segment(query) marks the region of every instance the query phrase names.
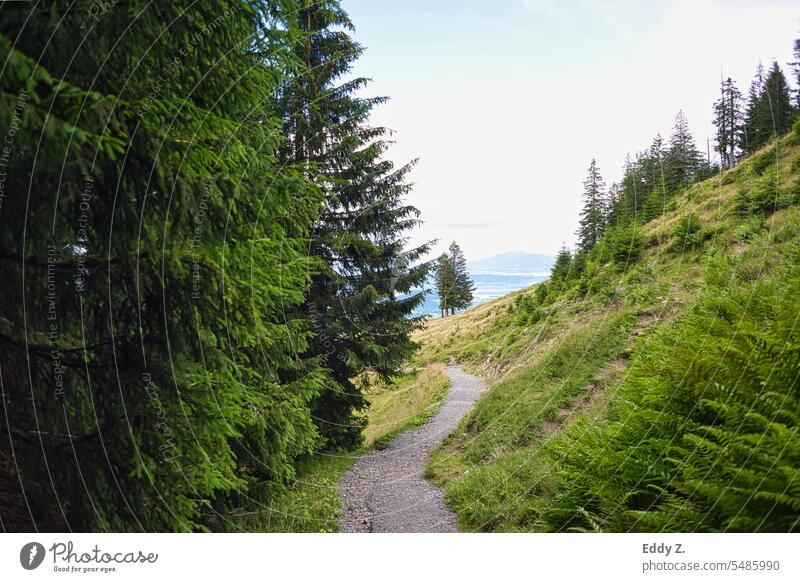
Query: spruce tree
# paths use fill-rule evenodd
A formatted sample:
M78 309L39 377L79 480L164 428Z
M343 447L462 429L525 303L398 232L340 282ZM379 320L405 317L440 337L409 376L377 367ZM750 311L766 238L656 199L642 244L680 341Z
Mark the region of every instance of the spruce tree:
M5 191L21 194L2 200L0 239L0 323L0 372L5 395L0 423L0 483L3 529L62 531L185 531L220 526L220 518L244 506L266 506L294 475L296 458L314 451L320 440L309 405L322 386L322 371L309 360L301 368L295 354L306 349L310 324L301 318L285 321L284 312L304 299L310 265L304 249L323 196L299 167L277 163L281 121L266 96L276 93L285 71L294 66L286 51L298 31L290 24L280 24L268 5L230 0L200 0L188 11L179 3L138 0L109 5L100 23L92 17L92 1L5 4L0 25L0 57L7 67L0 79L2 126L17 112L18 128L5 177Z
M659 132L653 140L649 149L641 160L645 182L645 189L648 191L659 190L663 192L665 189L665 163L666 151L663 139Z
M645 220L650 220L660 215L665 211L668 195L666 188L665 169L665 160L667 156L661 135L657 134L648 150L637 156L637 163L640 169L639 173L642 178L640 186L645 194L641 209Z
M721 82L720 91L720 98L714 103L714 124L716 128L715 149L720 154L720 166L727 168L731 168L736 164L742 148L742 141L744 128L743 109L743 96L729 76L727 79Z
M327 387L315 402L314 415L330 448L352 448L360 443L365 400L356 378L367 369L386 377L396 374L415 346L408 335L422 320L411 315L423 299L422 287L430 266L421 260L429 246L406 248L406 234L418 224L418 210L403 201L410 188L408 178L413 162L398 168L385 158L388 129L369 125L370 111L385 99L360 96L369 80L349 75L354 62L364 49L350 37L354 25L336 0L303 0L292 23L302 32L293 54L301 66L277 94L290 144L283 152L284 161L309 164L309 171L322 172L326 192L325 207L315 227L308 253L317 261L308 298L299 317L312 316L315 334L307 357L320 360L329 373Z
M759 125L760 119L764 116L760 113L763 108L763 101L762 97L765 77L764 72L763 65L759 62L753 79L749 87L746 107L745 112L743 140L743 153L747 155L751 154L766 142L767 137L762 135Z
M795 79L795 84L797 85L797 89L795 89L795 109L800 112L800 37L794 40L793 49L793 55L795 60L790 64L793 70Z
M679 111L676 117L665 158L665 189L667 195L673 194L681 188L685 187L692 183L696 172L702 166L702 158L695 145L694 140L689 130L687 120L683 112Z
M468 272L465 257L462 251L454 240L449 248L450 261L452 265L454 280L454 294L451 303L451 313L458 309L466 309L472 304L474 289L474 285Z
M573 256L571 250L563 244L562 247L556 257L556 259L550 273L550 281L559 289L569 278L573 260Z
M580 224L578 232L580 249L584 252L589 252L600 239L605 229L606 215L606 196L604 190L604 183L596 164L596 160L592 158L584 185L584 206L580 216Z
M617 209L621 201L622 192L618 183L614 182L609 186L607 195L606 206L606 213L605 211L607 227L617 223L618 217Z
M641 182L640 173L635 162L631 160L630 154L627 154L623 168L623 177L619 185L619 191L609 213L609 224L620 225L629 224L635 220L638 210L641 209L643 197L642 193L643 189Z
M766 78L761 98L764 102L758 122L763 129L761 135L766 137L765 141L788 132L791 128L795 113L791 103L791 96L789 86L783 71L777 62L774 60Z
M451 255L447 253L443 253L437 260L436 271L436 288L439 299L439 307L442 317L449 315L452 309L453 302L456 301L456 277Z

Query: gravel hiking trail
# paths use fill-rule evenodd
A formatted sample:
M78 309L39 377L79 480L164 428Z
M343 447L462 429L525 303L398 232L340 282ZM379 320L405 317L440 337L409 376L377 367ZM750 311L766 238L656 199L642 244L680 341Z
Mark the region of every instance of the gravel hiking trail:
M442 409L426 424L402 433L385 448L364 454L345 474L339 485L339 492L342 504L342 513L338 521L341 531L352 533L383 532L458 532L457 518L444 501L443 491L427 482L423 475L431 454L456 427L461 419L472 407L475 401L485 389L485 383L480 379L465 373L457 366L450 366L445 369L452 384Z

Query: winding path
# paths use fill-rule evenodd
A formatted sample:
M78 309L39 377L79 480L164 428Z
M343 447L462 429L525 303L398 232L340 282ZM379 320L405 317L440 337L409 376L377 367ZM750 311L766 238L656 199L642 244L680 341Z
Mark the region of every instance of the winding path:
M442 490L427 482L423 475L431 454L456 427L461 419L472 407L475 401L485 388L483 380L465 373L455 365L445 369L452 385L442 409L426 424L401 434L384 449L372 451L364 455L347 471L338 487L343 511L338 523L342 532L455 532L459 529L456 517L445 503Z

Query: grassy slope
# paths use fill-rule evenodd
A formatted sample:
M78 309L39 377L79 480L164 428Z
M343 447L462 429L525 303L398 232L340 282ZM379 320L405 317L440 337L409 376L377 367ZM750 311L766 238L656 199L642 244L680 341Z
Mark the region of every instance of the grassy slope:
M364 432L365 446L380 446L393 438L399 433L412 427L421 425L440 409L449 388L449 382L442 364L434 363L422 369L410 372L394 382L388 383L376 381L372 383L368 392L368 398L370 405L368 412L368 424Z
M800 149L791 137L781 140L778 159L770 164L770 154L762 151L732 170L696 185L677 199L674 209L644 227L647 248L639 261L625 269L608 266L600 274L602 291L583 298L573 289L545 309L538 323L526 323L514 305L515 297L536 292L535 286L452 317L431 321L415 338L424 344L416 363L454 359L490 381L493 386L434 456L429 468L429 478L446 489L446 497L466 530L535 530L541 528L539 517L557 491L551 459L542 454L543 444L604 415L608 401L654 330L671 324L698 298L709 257L716 251L740 257L738 270L755 278L766 276L778 260L778 247L797 238L800 210L795 206L778 212L766 219L744 218L735 210L736 193L768 171L784 189L796 188L800 164ZM684 250L672 234L679 220L690 212L699 215L706 238L698 250ZM782 244L772 235L783 231Z
M390 383L372 379L367 389L369 407L366 413L368 423L365 432L365 449L359 451L316 455L299 466L296 480L288 492L274 501L270 508L248 512L236 518L230 529L235 530L277 532L329 532L338 531L336 520L340 507L337 484L344 473L366 449L380 446L401 432L425 422L438 410L449 388L449 381L441 364L433 364L419 370L408 372Z

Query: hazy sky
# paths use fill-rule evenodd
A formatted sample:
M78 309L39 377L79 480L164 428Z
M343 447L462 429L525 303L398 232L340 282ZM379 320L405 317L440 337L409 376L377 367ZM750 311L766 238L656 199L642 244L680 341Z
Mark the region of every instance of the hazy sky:
M374 80L369 93L390 96L392 101L376 110L373 120L397 131L390 157L398 163L419 156L411 202L420 208L426 225L413 234L416 241L438 237L442 247L455 238L471 260L516 250L554 254L563 242L572 245L581 201L582 183L591 158L595 157L607 184L619 179L625 154L646 148L658 131L667 138L677 111L683 108L701 151L706 152L706 138L712 135L711 116L722 69L746 93L758 61L779 60L788 76L792 45L800 29L800 6L795 2L639 2L629 1L585 2L530 0L342 0L357 27L355 38L368 48L355 71Z

